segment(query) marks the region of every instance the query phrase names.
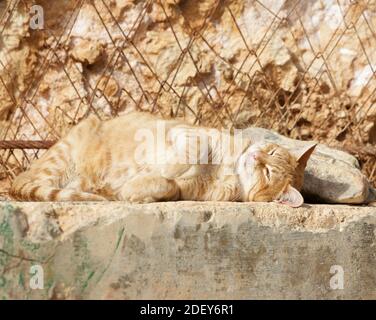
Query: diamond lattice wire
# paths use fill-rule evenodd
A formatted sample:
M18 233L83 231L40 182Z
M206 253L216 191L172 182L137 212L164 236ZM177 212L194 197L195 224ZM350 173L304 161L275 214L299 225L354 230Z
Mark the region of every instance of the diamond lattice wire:
M373 49L376 44L376 5L371 1L328 0L324 3L320 1L218 0L190 1L168 0L151 1L81 0L62 2L45 1L7 0L0 3L0 92L2 104L0 111L0 140L56 140L71 127L89 114L94 114L102 119L114 117L135 109L157 113L164 117L184 117L188 122L213 126L242 128L251 125L269 128L296 139L312 139L345 149L358 156L363 170L372 181L376 181L376 131L375 80L376 56ZM41 154L43 150L4 149L0 151L0 187L4 193L10 180ZM43 9L44 25L42 29L32 28L30 23L34 17L36 5Z

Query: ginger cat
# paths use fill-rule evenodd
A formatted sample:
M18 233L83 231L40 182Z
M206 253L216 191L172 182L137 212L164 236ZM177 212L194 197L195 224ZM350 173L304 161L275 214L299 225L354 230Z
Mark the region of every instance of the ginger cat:
M69 133L51 148L26 171L20 174L14 181L11 188L11 195L17 200L40 201L89 201L122 200L140 203L181 200L212 201L276 201L295 207L302 205L303 198L299 191L302 187L305 166L316 145L302 150L288 151L278 145L245 139L238 133L220 132L214 129L188 125L180 120L163 120L146 113L134 112L108 121L100 121L92 115L71 129Z

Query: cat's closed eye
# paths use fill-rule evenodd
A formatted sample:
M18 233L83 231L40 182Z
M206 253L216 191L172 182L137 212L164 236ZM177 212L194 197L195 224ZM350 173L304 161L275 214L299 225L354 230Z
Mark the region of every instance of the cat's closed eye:
M277 149L276 147L275 149L273 149L268 153L269 155L273 156Z
M269 182L271 178L270 174L270 171L266 166L264 172L266 179L267 177L267 179Z

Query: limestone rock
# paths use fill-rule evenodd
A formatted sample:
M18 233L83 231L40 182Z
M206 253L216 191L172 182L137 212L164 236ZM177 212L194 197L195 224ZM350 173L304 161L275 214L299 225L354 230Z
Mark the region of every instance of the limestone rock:
M73 58L78 61L86 65L91 65L97 62L100 58L103 52L103 46L99 43L92 40L91 41L86 39L80 39L75 42L73 49L71 53Z

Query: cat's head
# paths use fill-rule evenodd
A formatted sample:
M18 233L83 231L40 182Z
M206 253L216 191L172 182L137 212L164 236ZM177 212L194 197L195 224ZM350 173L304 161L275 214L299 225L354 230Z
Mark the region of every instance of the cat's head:
M247 201L258 201L269 202L274 201L286 204L293 207L298 207L302 205L304 200L300 192L303 184L304 172L307 162L313 151L316 145L315 144L304 148L288 150L274 143L263 143L253 144L245 150L238 160L237 166L237 170L243 188L243 192Z

